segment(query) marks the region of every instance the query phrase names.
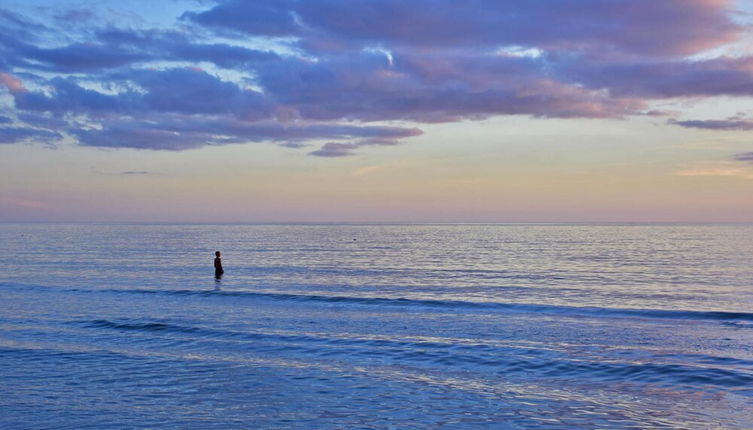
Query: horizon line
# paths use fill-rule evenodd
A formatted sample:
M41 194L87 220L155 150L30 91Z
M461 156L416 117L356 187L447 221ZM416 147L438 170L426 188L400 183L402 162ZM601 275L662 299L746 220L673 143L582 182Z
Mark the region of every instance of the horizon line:
M0 225L22 224L27 225L159 225L738 225L753 224L753 220L749 221L642 221L606 221L602 220L580 221L53 221L0 221Z

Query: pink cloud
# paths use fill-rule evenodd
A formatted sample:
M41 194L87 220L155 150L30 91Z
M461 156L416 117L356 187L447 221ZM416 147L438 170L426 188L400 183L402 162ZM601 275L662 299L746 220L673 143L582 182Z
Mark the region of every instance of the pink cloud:
M23 85L22 81L18 78L9 74L0 72L0 82L7 88L9 92L14 93L22 93L27 91Z

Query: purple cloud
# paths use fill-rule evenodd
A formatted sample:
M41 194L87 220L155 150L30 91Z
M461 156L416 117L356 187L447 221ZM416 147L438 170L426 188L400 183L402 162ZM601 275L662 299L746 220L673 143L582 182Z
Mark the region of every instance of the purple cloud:
M391 119L405 119L422 122L439 122L506 114L525 114L546 117L616 117L637 112L645 107L640 100L612 97L555 80L546 73L544 62L528 59L512 58L496 55L472 56L445 54L404 55L400 52L394 54L395 65L390 65L384 55L373 53L328 57L316 62L308 62L292 59L260 68L258 78L260 84L276 96L277 102L294 107L306 118L325 120L344 118L368 121Z
M688 128L695 128L711 130L753 130L753 120L731 119L726 120L692 120L682 121L670 120L669 123Z
M744 153L736 154L734 157L735 160L749 163L753 164L753 152L746 152L748 153Z
M263 96L255 91L241 88L233 83L223 81L199 69L178 68L159 71L147 70L130 71L109 76L112 83L131 84L138 86L141 91L131 90L110 94L83 87L72 78L54 78L46 82L51 91L29 91L21 87L11 87L12 82L6 85L15 99L16 107L24 110L50 112L60 114L67 112L84 113L94 116L104 116L115 113L135 115L147 112L175 112L189 114L232 114L248 118L265 118L271 116L271 107L267 105Z
M329 142L324 145L318 150L313 151L308 154L321 157L341 157L351 155L353 150L357 149L359 145L355 143L345 143Z
M263 121L251 122L229 119L223 117L187 119L181 116L167 115L155 117L151 120L126 120L118 119L104 122L102 129L73 129L70 133L76 136L82 145L101 147L123 147L139 149L152 149L177 151L197 148L203 146L264 141L275 142L289 146L305 141L327 139L338 139L342 140L361 139L358 146L382 144L394 144L395 140L420 135L421 131L414 128L375 126L356 126L336 124L286 125L273 121Z
M229 4L230 3L221 4L210 10L200 13L187 13L183 15L184 19L192 20L204 25L221 29L235 30L251 34L270 36L286 36L298 34L301 28L295 21L294 12L290 7L294 2L282 0L278 2L258 1Z
M71 78L56 77L47 82L52 89L52 94L47 94L40 91L29 91L24 88L14 88L8 87L15 100L16 107L23 110L51 112L61 114L68 112L75 113L88 113L94 116L99 116L111 112L125 112L136 108L139 100L138 94L131 92L118 95L110 95L81 87Z
M354 151L359 148L366 146L388 146L397 145L399 141L393 140L376 138L374 139L364 139L359 141L342 143L340 142L329 142L325 144L318 150L309 152L309 155L321 157L341 157L353 155Z
M83 72L95 72L107 69L114 69L146 62L171 61L194 62L206 61L225 68L233 68L260 62L278 59L277 54L219 43L205 43L195 42L179 34L160 32L130 32L110 30L99 33L95 41L84 43L77 43L55 48L39 48L21 41L11 36L5 36L6 43L0 50L3 54L3 61L7 64L6 69L14 66L50 72L68 73Z
M600 59L591 57L561 56L556 59L557 66L556 71L560 78L580 84L593 89L608 89L613 96L626 97L659 98L728 95L753 95L753 58L748 57L735 59L724 58L702 61L676 60L652 61Z
M263 95L255 91L241 88L234 83L223 81L199 69L178 68L161 71L142 71L133 73L123 78L133 81L146 91L143 100L144 104L153 110L165 112L174 112L194 114L215 114L219 113L232 114L248 118L267 118L270 114L270 107L266 105Z
M149 58L146 54L135 51L130 51L117 50L110 46L93 43L85 43L81 44L73 44L58 48L43 49L30 46L26 46L17 52L25 61L21 64L29 65L27 61L32 60L46 64L48 69L53 70L75 72L119 67L139 61L143 61Z
M137 52L151 60L165 60L194 62L205 61L213 63L221 67L230 68L240 67L258 62L271 61L279 59L278 55L272 52L252 49L215 42L207 43L201 40L197 40L191 35L174 31L141 30L139 31L108 28L96 33L96 37L99 42L120 51Z
M573 0L553 2L546 0L469 0L461 3L451 0L416 0L408 2L400 0L356 0L345 2L334 0L309 0L255 1L231 0L221 2L206 12L185 14L184 18L215 29L262 36L296 36L303 39L303 45L341 48L377 44L396 47L491 49L507 45L535 46L548 50L606 50L645 55L685 55L732 41L741 29L726 14L727 2L704 0L620 0L605 2L601 0Z
M329 157L347 156L368 145L391 145L422 132L416 128L368 125L388 121L427 123L479 119L497 115L525 115L546 118L621 118L627 115L657 115L650 108L651 101L670 98L753 95L753 57L689 60L687 56L739 40L744 29L732 19L731 0L513 0L507 1L487 0L354 0L347 2L331 0L222 0L202 12L185 12L175 26L160 28L121 28L81 9L59 10L44 25L12 12L0 10L0 85L13 97L14 116L30 130L60 130L86 146L181 150L232 143L267 142L296 149L327 141L310 155ZM748 130L745 119L723 121L673 121L684 127ZM65 26L66 17L85 20L86 26ZM270 39L270 51L248 47Z
M80 144L88 146L119 148L147 149L156 150L170 150L177 151L196 148L221 142L212 141L211 137L200 133L179 133L167 130L144 128L110 127L104 130L76 130L74 133Z

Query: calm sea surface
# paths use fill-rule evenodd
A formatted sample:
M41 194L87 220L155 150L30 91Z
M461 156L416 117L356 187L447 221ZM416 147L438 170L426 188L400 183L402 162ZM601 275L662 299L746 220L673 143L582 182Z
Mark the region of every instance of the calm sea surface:
M230 429L316 429L753 428L753 225L13 225L0 225L0 429ZM222 250L226 276L216 282L212 265L214 250Z

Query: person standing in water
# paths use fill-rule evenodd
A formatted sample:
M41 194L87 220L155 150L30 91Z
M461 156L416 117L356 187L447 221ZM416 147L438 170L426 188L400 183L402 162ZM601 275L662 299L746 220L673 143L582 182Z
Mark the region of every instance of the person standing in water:
M220 251L216 251L215 254L214 264L215 272L215 278L219 279L220 278L221 278L224 272L224 270L222 266L221 255Z

